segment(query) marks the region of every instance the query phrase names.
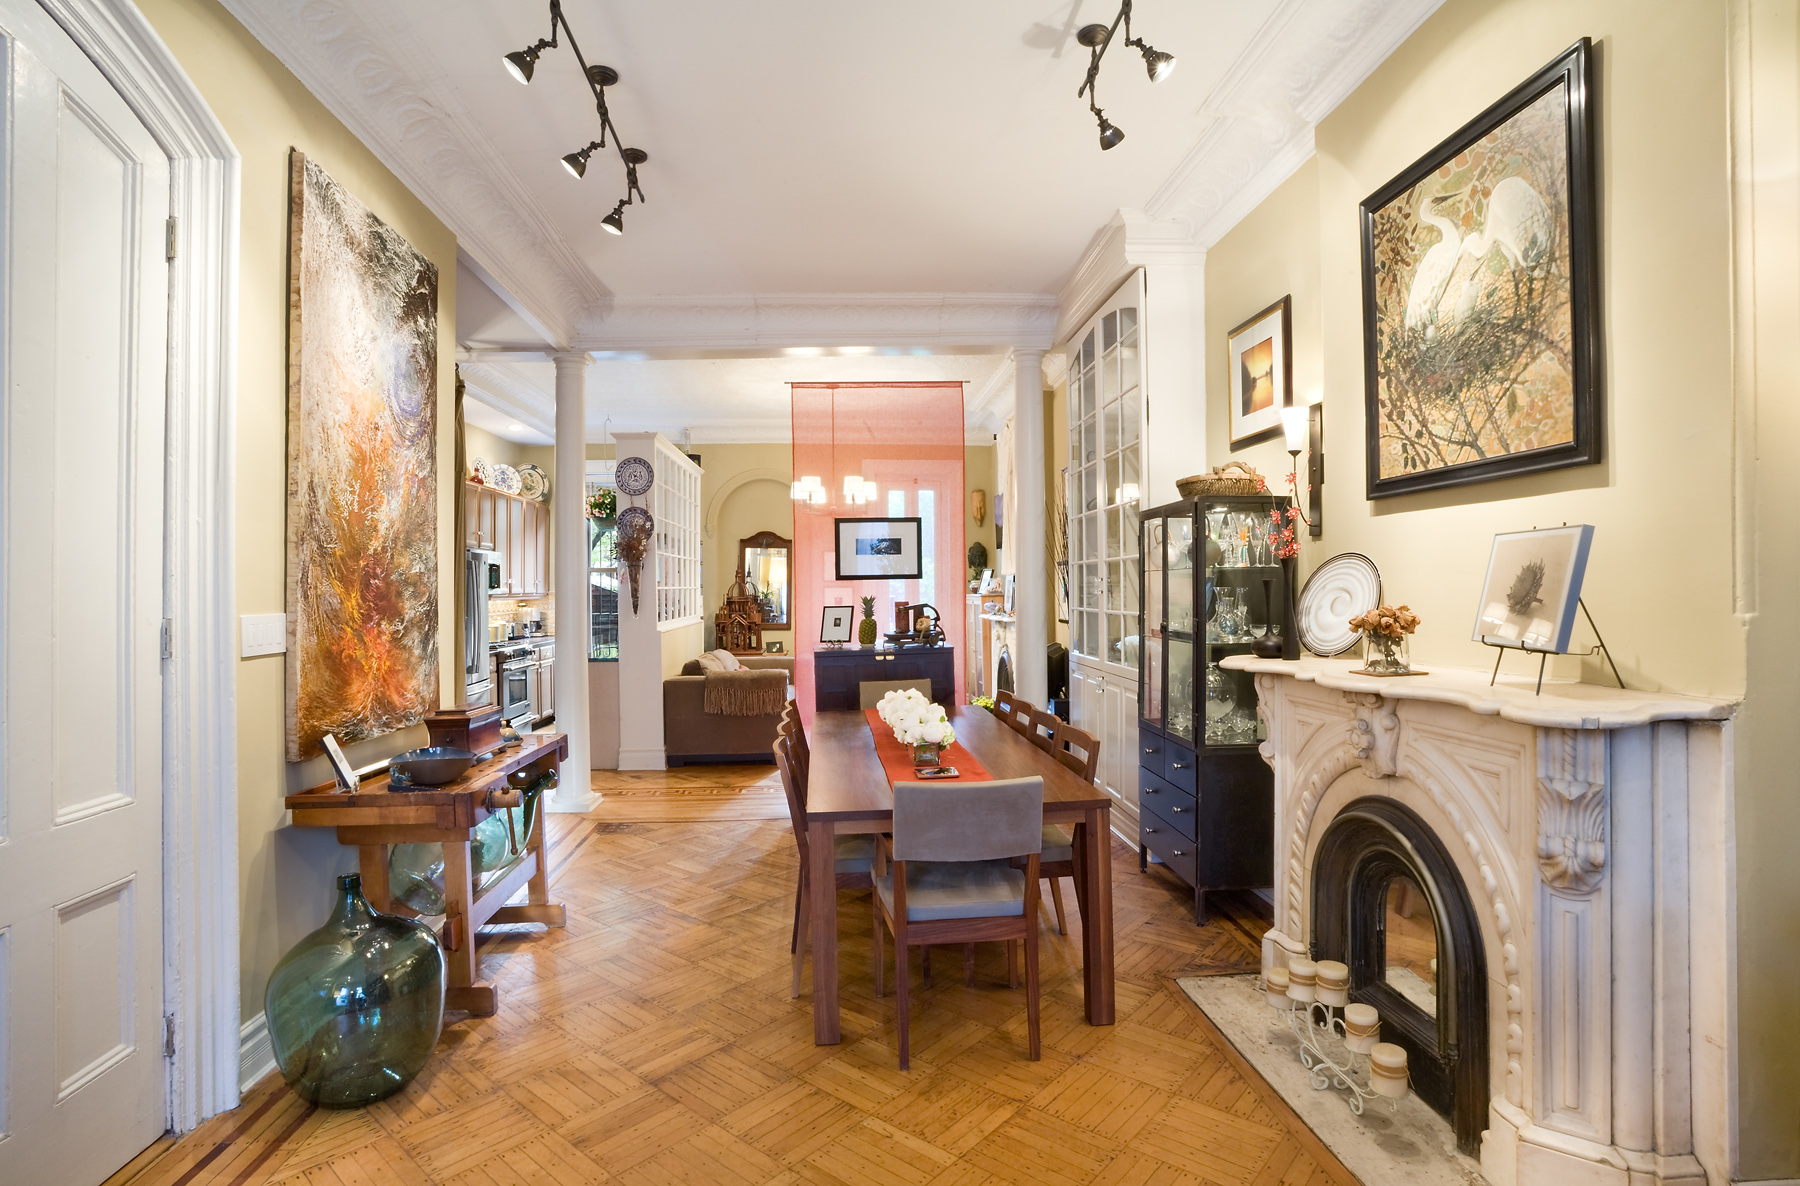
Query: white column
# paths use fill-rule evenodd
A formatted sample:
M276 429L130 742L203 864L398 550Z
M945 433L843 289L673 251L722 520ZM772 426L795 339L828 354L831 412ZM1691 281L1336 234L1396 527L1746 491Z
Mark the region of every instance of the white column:
M1041 349L1014 349L1015 376L1013 439L1016 508L1009 508L1006 543L1013 551L1015 578L1014 610L1016 618L1015 684L1019 695L1042 708L1048 700L1046 653L1049 636L1047 605L1050 591L1046 583L1044 456L1045 448L1044 404L1041 370Z
M658 579L655 553L645 557L640 573L640 601L637 610L632 607L629 577L620 569L618 686L619 770L660 770L666 767L662 682L664 678L661 631L658 618ZM614 433L617 458L640 457L657 466L657 433ZM654 488L645 501L651 514L660 520L665 511L657 502ZM629 501L621 496L621 508Z
M552 494L554 587L557 603L555 676L557 705L556 728L568 737L568 757L561 767L559 785L545 804L548 812L582 813L593 809L601 798L591 790L587 662L591 650L585 510L586 426L585 375L591 360L586 352L556 353L555 489Z

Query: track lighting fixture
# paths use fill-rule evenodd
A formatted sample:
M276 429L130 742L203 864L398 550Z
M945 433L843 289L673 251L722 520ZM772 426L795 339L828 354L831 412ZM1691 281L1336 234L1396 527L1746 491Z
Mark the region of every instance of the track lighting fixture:
M551 35L523 49L503 55L503 63L510 74L521 83L529 84L539 58L545 50L560 48L559 38L565 35L591 93L601 125L600 135L583 148L560 157L562 165L573 177L583 180L592 152L607 147L609 133L626 171L626 195L600 223L612 234L623 234L623 208L635 202L646 200L637 175L637 166L648 161L648 154L640 149L623 147L608 110L605 89L619 82L618 71L601 64L588 65L563 11L561 0L549 0Z
M1142 39L1133 37L1130 28L1132 0L1122 0L1121 7L1111 25L1089 24L1077 32L1077 41L1090 49L1090 61L1083 84L1078 90L1078 97L1088 97L1091 111L1098 121L1100 145L1103 151L1116 147L1125 137L1123 131L1107 119L1097 104L1097 74L1104 54L1122 23L1126 36L1124 44L1142 53L1149 78L1153 83L1162 81L1172 74L1176 64L1175 56L1157 50Z

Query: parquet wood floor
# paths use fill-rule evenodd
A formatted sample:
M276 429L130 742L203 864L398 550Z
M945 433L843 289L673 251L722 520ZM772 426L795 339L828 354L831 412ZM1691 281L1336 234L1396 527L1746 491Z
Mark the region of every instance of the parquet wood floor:
M663 771L593 771L592 788L604 796L594 818L611 821L672 822L786 820L788 807L774 765L759 765L697 765Z
M502 992L498 1016L448 1018L437 1058L402 1094L365 1109L338 1112L308 1107L271 1076L238 1107L178 1141L130 1178L131 1186L514 1186L533 1184L852 1186L1355 1186L1352 1178L1173 985L1172 977L1255 968L1259 923L1224 894L1208 927L1192 927L1188 891L1161 874L1139 875L1133 850L1115 846L1118 1025L1092 1028L1082 1020L1078 935L1043 934L1043 1060L1026 1060L1023 991L1007 989L999 945L981 949L973 988L963 982L961 950L938 950L932 987L915 996L912 1071L896 1069L893 995L877 1000L871 990L872 936L867 896L847 895L842 908L843 1044L815 1047L808 999L788 999L795 848L786 820L693 819L707 798L728 813L756 783L714 767L643 777L607 776L607 803L590 817L549 816L555 892L570 912L566 931L519 926L486 936L484 966ZM641 818L658 801L675 822Z

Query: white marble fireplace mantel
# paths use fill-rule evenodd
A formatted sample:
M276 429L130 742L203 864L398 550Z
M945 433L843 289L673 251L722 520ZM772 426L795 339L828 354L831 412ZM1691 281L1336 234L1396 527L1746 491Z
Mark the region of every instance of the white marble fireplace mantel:
M1406 806L1435 833L1455 864L1479 921L1487 975L1489 1102L1481 1149L1482 1172L1494 1186L1665 1186L1706 1183L1694 1130L1729 1108L1728 1046L1730 721L1735 702L1550 680L1534 695L1535 676L1504 676L1491 688L1487 670L1437 668L1417 677L1383 678L1352 674L1353 659L1264 660L1245 655L1226 658L1222 666L1254 673L1265 735L1260 751L1274 772L1274 926L1263 939L1265 969L1312 950L1313 868L1320 840L1337 814L1361 797L1389 798Z

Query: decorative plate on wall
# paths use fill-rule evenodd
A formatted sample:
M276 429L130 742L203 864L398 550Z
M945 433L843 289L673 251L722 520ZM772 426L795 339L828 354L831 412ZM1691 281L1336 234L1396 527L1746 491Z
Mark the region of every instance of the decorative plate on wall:
M526 498L542 502L547 501L549 493L549 481L540 467L529 463L518 468L521 481L521 492Z
M653 527L653 518L647 509L630 505L619 512L616 523L620 540L633 535L649 536Z
M618 491L630 497L639 497L649 492L653 486L654 472L650 463L643 458L633 456L618 461L614 473L615 484Z
M1296 611L1296 625L1299 642L1311 653L1324 657L1334 656L1350 649L1360 640L1360 633L1348 625L1348 620L1381 605L1381 582L1379 572L1372 560L1358 553L1344 553L1332 557L1320 565L1310 576L1301 593Z
M522 480L519 471L512 466L502 463L497 463L492 466L490 484L497 490L510 495L517 495L521 492Z

